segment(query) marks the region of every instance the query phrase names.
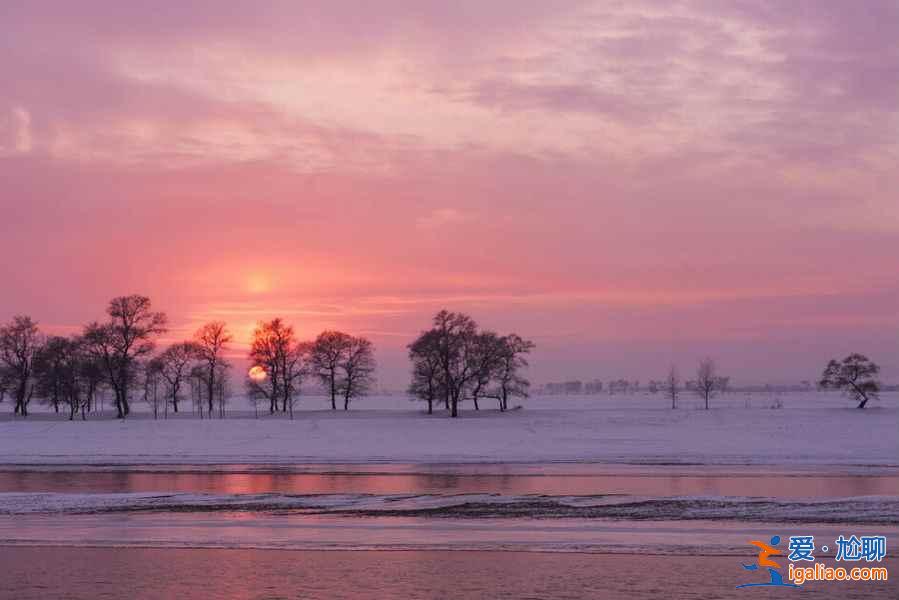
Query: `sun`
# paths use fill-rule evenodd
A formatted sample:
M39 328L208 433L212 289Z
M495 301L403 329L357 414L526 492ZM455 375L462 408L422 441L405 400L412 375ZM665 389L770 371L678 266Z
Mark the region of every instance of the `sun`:
M249 276L246 283L246 288L249 293L254 294L261 294L270 291L271 287L270 279L267 275L260 273L256 273Z
M257 365L252 367L248 372L248 377L252 380L257 382L262 381L267 378L267 373L263 367Z

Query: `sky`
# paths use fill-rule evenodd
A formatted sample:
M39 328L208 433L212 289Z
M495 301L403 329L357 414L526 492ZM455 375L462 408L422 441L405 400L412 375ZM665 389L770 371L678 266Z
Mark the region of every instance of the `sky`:
M235 333L234 358L240 362L255 322L281 315L306 339L329 327L368 336L376 343L382 386L402 387L409 376L404 346L443 308L468 312L486 329L518 333L537 342L530 373L535 382L569 379L660 378L672 363L687 375L707 355L737 382L790 382L816 378L828 359L860 350L882 365L885 380L899 379L899 3L889 0L610 2L531 0L234 2L198 1L147 3L89 0L76 3L7 0L0 7L0 321L25 312L52 333L72 333L101 316L110 297L131 293L147 294L171 319L163 344L186 338L207 319L224 319Z

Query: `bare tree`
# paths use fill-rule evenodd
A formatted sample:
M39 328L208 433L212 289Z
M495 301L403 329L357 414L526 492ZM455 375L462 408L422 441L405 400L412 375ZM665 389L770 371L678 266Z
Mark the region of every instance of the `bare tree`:
M681 390L681 383L677 369L673 364L670 368L667 376L663 383L663 389L665 393L671 401L671 408L676 410L678 398Z
M218 392L225 389L225 382L219 379L227 377L227 370L230 366L223 357L228 343L232 341L233 337L226 327L225 323L221 321L212 321L202 326L194 335L194 342L196 357L204 364L203 377L208 405L208 414L212 416L214 400ZM220 406L220 414L223 414L223 408Z
M36 395L46 400L58 414L60 403L69 408L69 420L74 420L74 416L80 411L82 420L86 420L86 409L89 403L92 386L91 373L84 368L84 363L90 360L83 347L82 341L78 337L69 338L58 336L51 336L37 354L34 363L35 382Z
M14 414L28 416L28 405L34 392L33 370L35 358L42 343L41 336L36 323L28 316L20 315L13 317L12 321L0 328L0 375L3 379L4 387L9 387L15 400Z
M219 418L225 419L225 409L231 390L227 375L227 366L220 363L217 367L219 373L215 379L215 384L214 393L216 397L219 413Z
M79 377L83 384L85 397L82 411L93 412L97 409L97 401L98 397L102 397L102 387L105 381L104 370L102 365L90 351L84 339L79 337L78 340L81 360L79 362Z
M430 414L435 399L441 399L453 418L458 416L458 406L467 391L478 409L478 398L489 397L499 399L501 411L507 410L509 397L516 396L526 397L530 383L521 375L521 371L528 363L524 357L535 345L515 334L499 337L493 332L479 333L475 321L467 315L443 310L434 317L433 326L430 330L423 332L409 346L409 356L413 363L412 380L409 390L413 395L428 402ZM495 389L487 388L494 385Z
M338 389L343 397L344 405L344 410L348 410L349 403L353 399L367 394L374 382L375 361L372 342L364 337L351 337L344 357L339 363L341 374L338 384Z
M458 417L458 405L463 396L463 392L474 375L474 363L469 356L474 352L477 323L468 315L441 310L434 318L433 322L437 337L437 350L439 355L445 407L449 409L453 418Z
M202 420L206 414L204 406L206 404L205 399L206 390L204 365L198 364L194 364L190 369L187 379L189 386L191 399L194 411ZM211 418L213 414L209 413L207 417Z
M823 372L819 384L820 388L840 390L854 401L858 403L857 408L864 409L871 398L877 398L880 390L880 383L877 378L880 368L864 355L852 353L841 361L831 360Z
M729 383L729 378L717 376L716 365L712 359L707 358L701 361L697 370L697 374L695 391L703 399L706 411L710 408L710 399L719 393L725 391Z
M313 373L329 391L332 410L336 410L336 398L338 391L338 372L341 362L345 361L353 341L352 336L342 332L329 330L323 332L318 336L313 344L310 359L310 366Z
M293 419L293 406L295 398L299 392L305 372L305 361L311 351L312 344L308 342L297 342L293 327L285 324L282 319L277 318L267 322L261 322L254 331L249 357L252 363L263 370L265 377L257 379L248 376L247 388L251 397L256 399L263 397L269 400L272 415L277 409L289 413Z
M74 375L71 368L73 360L74 349L68 338L60 336L49 336L35 354L33 363L34 385L35 395L53 407L55 413L59 413L59 406L64 400L64 396Z
M508 398L513 397L527 398L530 382L521 374L521 370L527 367L529 363L524 356L534 350L535 344L514 333L500 338L500 350L499 365L495 372L495 376L497 383L497 390L494 395L499 401L500 411L508 410Z
M414 341L408 345L409 357L412 363L412 380L408 391L413 396L428 403L428 414L433 414L433 402L441 396L443 387L438 335L436 331L432 330L423 333Z
M171 345L167 348L153 361L166 384L167 402L171 403L174 412L178 414L182 388L191 375L193 364L199 352L198 345L192 342L182 342ZM210 406L209 415L212 411Z
M154 337L165 332L166 317L164 313L152 311L150 298L138 295L131 295L113 298L107 309L109 320L106 324L92 323L85 328L84 338L91 352L102 362L107 373L107 379L115 394L117 413L118 418L125 418L130 412L128 394L134 375L136 360L151 353L154 347Z
M505 341L493 332L487 331L475 335L472 341L472 350L467 357L471 363L472 376L469 388L470 394L475 410L479 410L479 398L487 393L489 384L498 376L498 372L502 367L503 355L505 348Z
M140 371L143 390L144 402L152 408L154 419L158 419L159 411L159 385L162 378L162 361L157 358L142 362ZM168 409L168 399L164 397L164 415L167 419Z

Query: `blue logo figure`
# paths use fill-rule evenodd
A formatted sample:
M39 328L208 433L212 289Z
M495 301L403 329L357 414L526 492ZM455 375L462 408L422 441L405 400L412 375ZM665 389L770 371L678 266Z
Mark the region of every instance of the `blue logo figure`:
M760 550L758 555L757 564L749 565L742 565L745 570L752 571L757 571L762 567L766 567L770 578L770 582L760 583L749 583L736 586L736 589L750 587L788 587L797 588L801 586L784 582L781 574L778 570L781 566L769 558L769 556L782 554L776 547L780 542L780 537L776 535L770 538L770 545L760 541L750 541L749 543L755 546Z

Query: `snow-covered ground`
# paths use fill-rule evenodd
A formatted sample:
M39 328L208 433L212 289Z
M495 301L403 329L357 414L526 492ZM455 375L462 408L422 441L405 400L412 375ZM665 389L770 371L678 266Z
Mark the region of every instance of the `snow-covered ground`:
M282 415L256 418L242 406L236 406L225 420L199 420L188 415L157 421L144 412L121 422L107 416L72 422L38 410L26 420L4 415L0 425L0 463L13 464L367 463L538 462L567 461L625 463L899 466L899 393L885 394L865 410L856 410L851 402L834 393L753 394L731 393L714 400L712 410L702 411L695 396L684 395L679 409L671 411L662 395L548 396L526 400L523 409L500 413L492 408L476 412L466 405L460 419L449 419L440 411L430 417L403 396L368 397L357 402L349 412L325 410L326 400L320 397L303 397L293 422Z

